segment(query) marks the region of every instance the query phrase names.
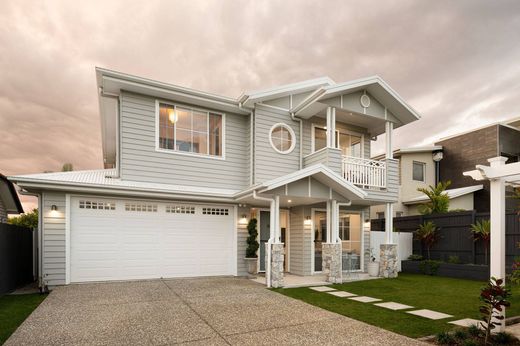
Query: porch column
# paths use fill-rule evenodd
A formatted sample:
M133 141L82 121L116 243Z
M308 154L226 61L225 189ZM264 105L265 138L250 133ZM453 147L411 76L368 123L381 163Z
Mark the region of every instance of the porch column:
M398 276L398 245L394 243L393 234L393 207L392 203L386 203L385 222L385 243L380 245L380 270L379 275L386 278L394 278Z
M327 107L327 129L326 133L327 137L327 147L330 148L335 148L336 146L336 141L335 137L336 135L335 126L336 120L335 122L336 109L333 107Z
M490 277L505 279L505 256L506 252L505 241L505 181L501 178L490 179L490 220L491 224L490 245ZM496 167L504 165L507 160L505 157L496 157L488 160L491 167ZM504 330L505 326L505 319L501 320L495 320L493 321L501 324L495 330L499 332ZM499 314L505 316L505 311L503 311ZM497 310L495 313L499 313Z
M266 263L269 263L270 270L268 274L266 272L266 279L269 275L270 281L270 287L278 288L279 287L283 287L284 283L284 244L280 240L280 227L279 216L280 210L279 205L279 197L278 195L274 197L274 200L271 204L271 219L270 232L272 244L267 244L266 255Z
M322 244L322 271L326 276L326 281L333 283L342 283L342 244L339 240L338 207L336 200L329 200L327 203L327 242Z
M385 125L385 146L386 150L385 151L385 155L386 159L393 159L392 143L393 131L393 123L389 121L387 121Z

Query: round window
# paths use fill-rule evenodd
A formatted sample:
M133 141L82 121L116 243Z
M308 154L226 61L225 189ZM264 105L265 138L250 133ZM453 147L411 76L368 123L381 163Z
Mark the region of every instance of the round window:
M287 154L291 152L294 148L296 143L295 142L295 136L294 132L291 127L283 123L279 123L272 126L270 133L270 142L273 148L278 152L283 154Z

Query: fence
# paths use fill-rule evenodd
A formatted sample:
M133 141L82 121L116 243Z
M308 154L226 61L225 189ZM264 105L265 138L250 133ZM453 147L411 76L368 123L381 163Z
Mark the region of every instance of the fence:
M398 247L398 271L401 271L401 260L406 260L412 253L412 242L413 234L406 232L399 232L394 235L394 241L397 241ZM370 247L374 250L373 252L377 262L380 260L380 245L385 242L385 232L371 231L370 234Z
M23 285L30 283L34 281L34 250L33 246L35 239L35 232L30 229L3 223L0 223L0 295L13 290Z
M485 248L483 243L479 241L474 242L470 229L471 225L477 221L483 219L489 219L489 213L477 213L474 211L430 215L423 215L394 218L394 228L401 232L414 232L420 224L426 221L432 221L439 229L440 238L436 244L431 248L430 253L432 259L447 261L450 256L457 256L462 263L485 264ZM519 216L515 213L506 213L506 265L510 268L515 257L520 255L520 250L517 245L520 243L520 225ZM371 221L371 231L384 231L384 219L375 219ZM413 239L413 253L420 254L426 257L426 249L422 249L420 241Z

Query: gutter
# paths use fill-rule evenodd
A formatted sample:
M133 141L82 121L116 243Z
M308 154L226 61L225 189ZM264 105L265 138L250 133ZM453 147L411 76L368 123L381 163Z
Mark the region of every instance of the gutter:
M303 123L302 119L296 118L294 112L292 112L291 114L290 112L291 119L294 121L298 121L299 123L299 133L300 137L299 146L299 169L301 170L303 167L303 144L302 146L303 138Z

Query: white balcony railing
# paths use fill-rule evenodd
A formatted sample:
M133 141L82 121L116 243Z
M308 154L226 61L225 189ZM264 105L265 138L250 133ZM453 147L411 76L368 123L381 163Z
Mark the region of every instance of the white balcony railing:
M386 161L378 161L348 156L343 156L343 177L348 181L356 185L367 187L386 188Z

